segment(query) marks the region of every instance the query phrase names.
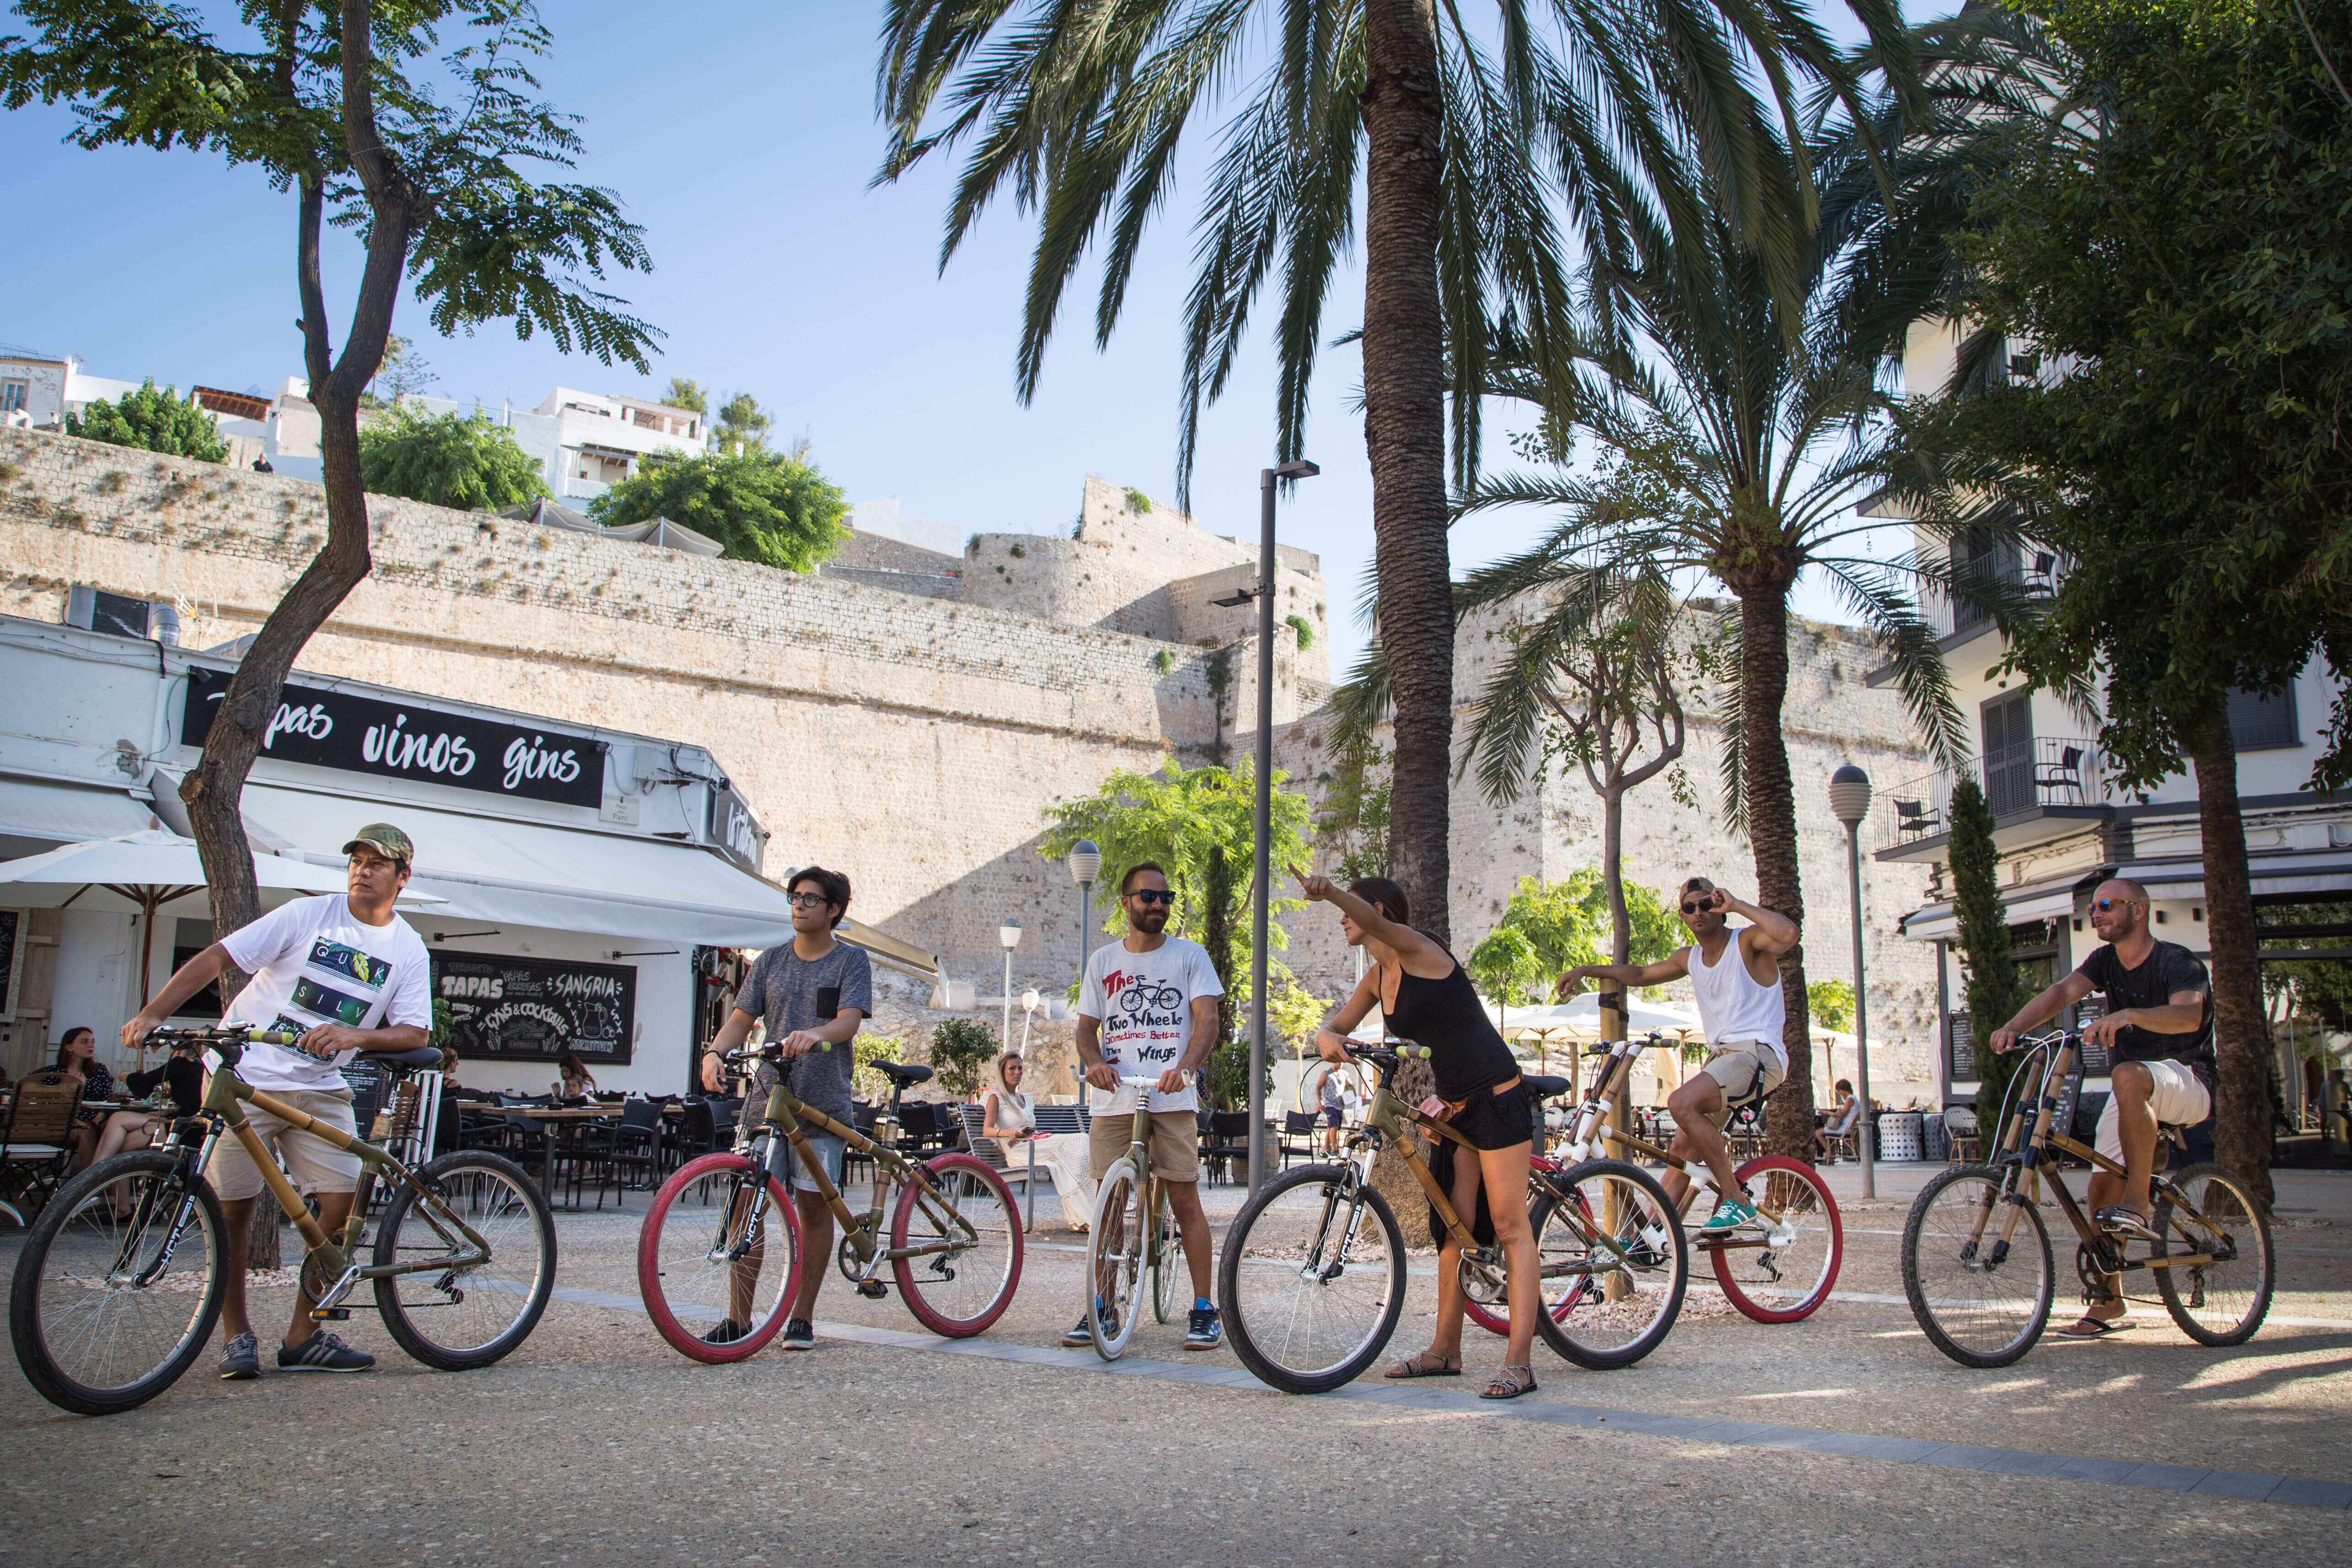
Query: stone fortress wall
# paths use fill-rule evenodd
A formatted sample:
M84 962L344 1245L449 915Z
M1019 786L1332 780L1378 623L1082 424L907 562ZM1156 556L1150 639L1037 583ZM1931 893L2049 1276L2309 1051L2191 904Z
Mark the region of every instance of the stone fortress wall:
M978 534L961 559L868 535L818 574L804 576L379 497L370 501L376 568L304 651L302 668L707 745L727 765L771 833L769 873L817 862L850 872L859 919L945 955L951 973L988 997L1002 987L998 922L1017 914L1031 932L1016 954L1013 983L1060 994L1077 956L1076 895L1063 869L1035 853L1047 806L1093 791L1112 770L1246 757L1255 712L1255 607L1208 605L1252 578L1254 525L1222 539L1160 504L1139 512L1120 488L1089 478L1076 536ZM0 613L56 621L75 583L178 604L187 647L211 647L253 631L325 535L318 486L35 432L0 429ZM1843 844L1818 798L1829 771L1851 754L1884 781L1920 771L1894 697L1862 684L1874 655L1846 630L1800 625L1790 708L1815 976L1845 973ZM1465 952L1489 930L1520 874L1561 878L1596 857L1599 813L1580 777L1553 779L1512 807L1489 806L1468 778L1455 795L1456 945ZM1703 806L1685 806L1656 782L1628 803L1628 875L1662 888L1696 864L1744 889L1748 858L1712 816L1715 731L1698 722L1685 766ZM1329 692L1328 604L1314 555L1284 550L1276 614L1300 614L1315 633L1304 650L1287 626L1276 637L1277 763L1304 784L1323 773L1321 704ZM1866 916L1874 935L1874 1018L1915 1040L1920 1078L1929 1078L1932 969L1890 930L1894 913L1916 903L1918 871L1865 862ZM1293 965L1321 995L1343 994L1353 972L1327 910L1291 916ZM1462 690L1475 692L1486 626L1465 632ZM918 996L896 994L892 1022L919 1027Z

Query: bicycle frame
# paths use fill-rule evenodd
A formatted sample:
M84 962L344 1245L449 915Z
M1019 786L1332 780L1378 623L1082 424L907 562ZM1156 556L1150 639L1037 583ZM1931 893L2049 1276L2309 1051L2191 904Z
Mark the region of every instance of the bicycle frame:
M764 1167L790 1191L791 1184L782 1154L787 1146L795 1152L842 1229L844 1240L864 1264L859 1282L874 1279L882 1266L893 1260L957 1251L979 1242L977 1229L932 1186L927 1169L899 1155L895 1147L897 1096L885 1123L895 1131L891 1142L877 1142L803 1103L780 1083L772 1089L761 1134L771 1135ZM808 1142L807 1130L811 1126L843 1140L846 1148L874 1159L877 1168L869 1208L863 1221L853 1214ZM916 1187L927 1215L962 1237L901 1248L883 1247L880 1242L887 1195L901 1186Z
M1155 1113L1149 1107L1149 1093L1139 1090L1126 1156L1139 1173L1139 1204L1145 1248L1139 1264L1139 1273L1146 1273L1161 1259L1161 1226L1156 1222L1165 1201L1165 1185L1151 1168L1149 1154L1149 1142Z
M2045 1061L2033 1094L2023 1109L2031 1112L2032 1132L2027 1133L2028 1114L2012 1117L1992 1163L2009 1170L1996 1198L1981 1206L1967 1244L1971 1250L1982 1243L1995 1202L2004 1198L2009 1208L1995 1242L1995 1261L2006 1254L2020 1221L2019 1205L2039 1203L2043 1170L2048 1167L2050 1191L2104 1275L2232 1260L2236 1250L2224 1235L2185 1200L2171 1205L2172 1223L2191 1222L2221 1248L2176 1256L2129 1258L2123 1245L2102 1231L2079 1205L2049 1157L2053 1149L2086 1161L2096 1171L2124 1179L2126 1168L2054 1128L2063 1088L2072 1078L2080 1036L2066 1033L2037 1043L2030 1048L2045 1054ZM2174 1191L2164 1172L2152 1172L2152 1194L2161 1195ZM2159 1147L2168 1145L2170 1137L2159 1129Z
M235 1042L208 1042L223 1058L220 1068L211 1073L201 1108L210 1126L194 1158L194 1170L202 1173L223 1131L236 1140L287 1216L296 1226L306 1243L306 1263L316 1260L321 1286L311 1310L313 1320L324 1321L361 1281L421 1273L439 1273L487 1264L490 1256L489 1245L406 1165L382 1148L323 1122L265 1091L253 1089L235 1074L241 1049ZM245 1101L360 1159L362 1165L362 1182L339 1237L330 1237L260 1141L244 1113ZM417 1190L421 1212L444 1241L457 1246L445 1222L463 1237L470 1254L403 1264L359 1265L350 1261L364 1225L366 1183L382 1176Z

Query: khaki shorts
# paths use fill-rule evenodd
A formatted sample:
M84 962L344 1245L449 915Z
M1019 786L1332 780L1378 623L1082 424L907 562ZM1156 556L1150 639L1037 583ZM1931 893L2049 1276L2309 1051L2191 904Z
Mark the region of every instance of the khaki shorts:
M2201 1122L2211 1113L2211 1095L2192 1068L2186 1064L2174 1059L2151 1059L2138 1063L2150 1073L2151 1088L2147 1102L2158 1123L2189 1127ZM2126 1163L2119 1126L2119 1102L2111 1091L2096 1124L2094 1141L2095 1150L2118 1164Z
M297 1188L307 1195L353 1193L362 1169L361 1160L310 1132L297 1129L249 1100L242 1106L247 1120L265 1148L276 1152ZM205 1175L219 1198L229 1203L258 1197L266 1183L236 1137L226 1131L212 1152ZM357 1135L351 1092L276 1090L272 1097L348 1135Z
M1198 1124L1192 1110L1152 1113L1148 1156L1152 1173L1167 1183L1196 1183L1200 1175ZM1133 1114L1094 1116L1089 1131L1090 1173L1098 1182L1113 1163L1129 1151L1133 1136Z
M1786 1078L1786 1068L1769 1048L1756 1041L1734 1041L1718 1047L1700 1070L1722 1086L1722 1104L1708 1119L1720 1130L1737 1110L1759 1103L1779 1089Z

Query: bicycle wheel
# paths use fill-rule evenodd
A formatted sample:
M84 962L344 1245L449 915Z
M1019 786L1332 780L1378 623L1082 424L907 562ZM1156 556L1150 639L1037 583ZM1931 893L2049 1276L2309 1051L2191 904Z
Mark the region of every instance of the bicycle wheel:
M1960 1166L1938 1174L1919 1193L1907 1217L1901 1243L1904 1286L1916 1320L1936 1348L1965 1366L1989 1369L2011 1364L2030 1351L2046 1325L2054 1289L2052 1248L2038 1205L2003 1203L2004 1170L1988 1166ZM2021 1230L2005 1242L2000 1236L2011 1214L2016 1216Z
M1098 1356L1115 1361L1124 1351L1135 1330L1143 1245L1140 1180L1133 1162L1123 1156L1109 1168L1101 1180L1087 1251L1087 1278L1093 1295L1087 1320Z
M738 1363L758 1352L783 1327L804 1267L797 1210L782 1182L744 1155L731 1152L709 1153L681 1166L659 1189L640 1229L638 1275L642 1300L657 1331L671 1346L691 1359L709 1363ZM772 1237L782 1241L781 1258L770 1244Z
M2169 1314L2183 1331L2204 1345L2221 1347L2242 1343L2255 1333L2265 1318L2273 1289L2275 1262L2267 1219L2241 1178L2219 1163L2201 1163L2188 1167L2169 1181L2169 1192L2158 1202L2152 1224L2161 1238L2152 1248L2153 1257L2215 1254L2215 1262L2154 1269L2158 1291ZM2202 1226L2181 1212L2184 1206L2204 1221ZM2177 1192L2184 1202L2176 1204L2169 1194Z
M967 1153L935 1156L928 1164L937 1198L911 1184L901 1188L890 1235L893 1249L948 1245L952 1250L893 1258L893 1271L905 1303L919 1322L935 1333L950 1338L973 1337L989 1328L1008 1307L1017 1289L1024 1254L1022 1218L1006 1184L985 1163Z
M1234 1351L1247 1369L1270 1385L1293 1394L1322 1393L1353 1381L1381 1354L1396 1329L1406 1289L1406 1249L1394 1213L1379 1193L1358 1182L1348 1164L1303 1165L1276 1177L1243 1205L1227 1233L1218 1268L1219 1307Z
M1690 1258L1677 1212L1654 1177L1630 1163L1603 1158L1585 1161L1549 1181L1530 1218L1538 1244L1543 1310L1537 1319L1537 1330L1555 1352L1576 1365L1611 1371L1635 1363L1655 1349L1670 1331L1686 1293Z
M1793 1322L1808 1316L1829 1298L1842 1263L1843 1232L1835 1200L1815 1169L1802 1162L1783 1156L1766 1156L1741 1164L1735 1173L1743 1184L1763 1176L1760 1202L1781 1216L1764 1237L1764 1246L1700 1247L1709 1257L1717 1282L1734 1306L1750 1319L1766 1323Z
M427 1263L476 1251L458 1224L468 1226L486 1242L488 1257L478 1263L379 1278L374 1282L377 1305L388 1332L410 1357L441 1371L460 1371L491 1364L514 1350L531 1333L546 1309L556 1272L557 1245L551 1213L535 1183L512 1161L487 1150L458 1151L433 1160L415 1173L425 1191L404 1183L395 1190L377 1222L374 1261L378 1267Z
M1151 1289L1155 1319L1161 1325L1169 1321L1180 1286L1189 1287L1191 1276L1183 1256L1181 1232L1169 1210L1163 1189L1156 1205L1155 1223L1158 1232L1158 1247L1150 1262Z
M179 1159L159 1150L119 1154L81 1173L50 1198L26 1235L13 1272L10 1332L20 1366L36 1389L54 1405L79 1415L107 1415L138 1407L168 1388L202 1352L217 1321L225 1282L225 1224L217 1198L201 1176L183 1184Z

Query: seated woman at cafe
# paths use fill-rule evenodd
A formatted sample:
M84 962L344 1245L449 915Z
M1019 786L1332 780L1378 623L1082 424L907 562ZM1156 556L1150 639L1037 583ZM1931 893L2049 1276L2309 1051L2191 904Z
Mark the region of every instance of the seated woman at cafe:
M1007 1052L997 1059L994 1082L982 1092L983 1136L996 1140L1009 1168L1026 1170L1033 1147L1037 1166L1051 1173L1067 1223L1079 1231L1088 1230L1096 1196L1096 1184L1092 1177L1087 1136L1082 1133L1047 1134L1037 1132L1032 1099L1021 1089L1026 1066L1019 1053Z
M1825 1163L1834 1158L1833 1140L1845 1135L1853 1130L1859 1110L1852 1082L1840 1079L1835 1083L1836 1103L1832 1109L1824 1113L1825 1121L1815 1129L1816 1154Z
M88 1026L75 1026L64 1032L54 1070L74 1074L83 1080L80 1096L84 1103L68 1137L73 1152L73 1167L78 1171L121 1148L121 1137L117 1135L110 1146L102 1146L103 1129L118 1116L89 1102L114 1098L116 1087L110 1069L96 1058L94 1032Z
M575 1051L566 1049L560 1055L558 1063L559 1081L551 1087L551 1093L558 1100L584 1100L596 1091L596 1082L584 1063Z

